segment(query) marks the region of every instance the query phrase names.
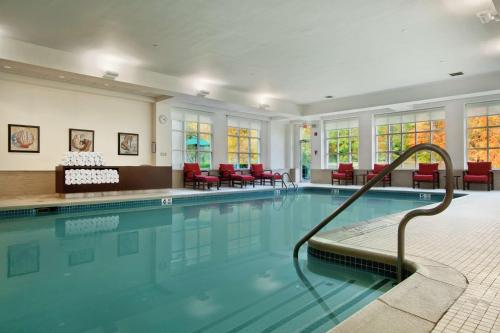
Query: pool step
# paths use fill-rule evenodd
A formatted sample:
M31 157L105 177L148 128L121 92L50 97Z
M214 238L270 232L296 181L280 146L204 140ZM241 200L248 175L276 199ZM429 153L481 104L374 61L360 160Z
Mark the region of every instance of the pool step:
M321 282L314 285L314 289L320 296L323 306L318 305L318 299L312 296L311 292L304 288L299 292L294 288L285 288L280 291L280 295L273 294L269 299L237 311L232 315L227 316L194 332L225 332L229 333L244 332L261 332L265 333L278 332L305 332L310 333L326 331L347 317L347 310L353 307L362 307L373 299L370 295L390 285L391 279L380 279L372 284L369 288L361 287L353 280L339 282L336 284Z

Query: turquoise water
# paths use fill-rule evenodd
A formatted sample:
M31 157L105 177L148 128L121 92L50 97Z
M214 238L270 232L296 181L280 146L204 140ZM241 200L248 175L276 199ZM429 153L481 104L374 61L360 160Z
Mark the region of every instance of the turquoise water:
M300 265L313 288L306 288L294 269L291 254L294 243L313 226L346 199L346 193L334 194L329 191L307 190L299 193L282 195L260 194L250 198L217 200L212 198L205 202L174 204L173 206L91 211L82 213L56 214L0 220L0 310L0 332L276 332L325 332L350 315L392 287L393 281L385 277L333 264L321 263L302 254ZM343 226L380 216L428 204L434 200L419 200L418 195L370 193L341 215L331 228Z

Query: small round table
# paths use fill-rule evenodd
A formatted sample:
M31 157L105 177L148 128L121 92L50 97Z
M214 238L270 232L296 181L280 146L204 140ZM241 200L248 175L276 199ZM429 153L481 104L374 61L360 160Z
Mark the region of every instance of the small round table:
M366 174L362 173L364 174L355 174L354 176L356 181L355 182L357 186L359 183L359 181L358 181L361 176L362 181L362 185L364 185L366 182Z
M459 180L461 176L459 175L453 175L455 187L455 189L459 189ZM444 176L445 180L447 178L446 175Z

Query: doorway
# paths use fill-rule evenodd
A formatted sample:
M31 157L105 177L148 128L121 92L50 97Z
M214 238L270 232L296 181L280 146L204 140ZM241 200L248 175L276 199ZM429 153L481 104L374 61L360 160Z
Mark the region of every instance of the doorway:
M309 182L311 177L311 154L312 150L311 141L311 125L303 125L300 129L299 139L300 149L300 155L301 177L301 182Z

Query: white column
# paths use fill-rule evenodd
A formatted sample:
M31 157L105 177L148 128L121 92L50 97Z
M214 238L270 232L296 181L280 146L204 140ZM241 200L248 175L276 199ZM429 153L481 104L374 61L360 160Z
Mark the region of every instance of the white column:
M155 164L158 166L172 166L172 149L171 144L172 134L171 136L172 128L172 124L170 108L168 101L159 101L154 106L154 113L155 139L156 143Z
M466 160L465 151L465 113L463 101L453 101L447 103L445 107L446 133L446 149L450 155L453 163L454 169L462 170L464 168Z

